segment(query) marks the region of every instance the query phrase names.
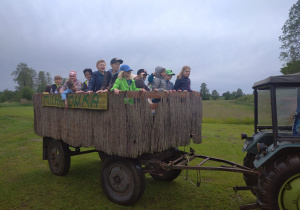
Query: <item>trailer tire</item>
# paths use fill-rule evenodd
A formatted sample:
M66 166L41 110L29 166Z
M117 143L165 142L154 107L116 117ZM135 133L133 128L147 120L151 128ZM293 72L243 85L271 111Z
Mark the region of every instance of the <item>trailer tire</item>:
M115 203L122 205L131 205L138 201L143 194L145 189L145 175L143 171L141 166L137 160L133 159L124 158L118 157L107 157L104 161L102 165L100 173L101 173L101 185L104 192L108 199Z
M150 173L151 176L155 179L161 181L170 182L177 178L181 173L182 170L180 169L170 169L172 170L165 171L162 175Z
M54 140L55 139L51 140L48 146L48 161L50 169L53 174L61 176L65 176L68 172L70 168L70 164L71 160L70 155L70 151L67 144L63 143L62 141Z
M256 169L253 162L254 162L255 158L255 154L251 153L247 153L243 161L243 164L244 166L254 170ZM257 187L258 181L258 176L256 175L252 175L244 173L243 176L245 182L247 186L252 186ZM257 190L251 190L252 194L255 195Z
M101 151L98 151L98 154L102 162L103 161L109 156L109 155Z
M295 153L293 154L286 155L277 160L272 164L266 167L264 173L260 176L258 184L257 200L260 205L262 209L270 209L274 210L279 209L297 209L300 202L300 159L299 154Z

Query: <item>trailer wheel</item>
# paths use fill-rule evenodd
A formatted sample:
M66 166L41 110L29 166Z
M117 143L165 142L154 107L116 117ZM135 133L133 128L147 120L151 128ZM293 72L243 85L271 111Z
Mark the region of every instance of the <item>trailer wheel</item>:
M145 187L145 175L143 171L141 166L138 161L131 159L116 157L107 157L104 161L101 168L101 182L102 188L104 192L108 199L118 204L125 205L131 205L138 201L143 194Z
M161 181L170 182L177 178L181 173L182 170L180 169L170 169L172 170L165 171L162 175L150 173L151 176L155 179Z
M67 174L69 170L70 166L70 154L69 150L68 145L60 141L56 140L51 140L48 147L48 160L49 166L53 174L61 176L63 176Z
M244 173L243 176L245 182L247 186L252 186L257 187L258 181L258 176L254 175L252 175ZM255 158L255 154L251 153L247 153L243 161L243 165L251 169L256 169L253 162L254 162ZM252 194L255 195L256 195L256 190L251 190Z
M263 173L259 179L258 186L257 198L259 203L263 209L299 209L300 203L300 158L298 154L291 154L283 157L277 160L272 164L266 168L265 172Z
M110 155L108 155L105 153L101 151L98 151L98 154L101 160L103 161Z

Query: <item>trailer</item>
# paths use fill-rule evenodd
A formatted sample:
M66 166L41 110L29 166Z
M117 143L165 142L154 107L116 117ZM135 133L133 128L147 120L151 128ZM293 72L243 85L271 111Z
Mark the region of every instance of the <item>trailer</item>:
M121 205L132 205L139 200L143 194L145 187L145 173L149 173L154 179L162 181L171 181L177 178L183 170L207 170L236 172L251 176L258 177L259 171L227 160L195 154L193 148L189 152L181 151L177 147L190 145L191 141L199 145L202 141L201 134L202 112L202 99L200 93L181 93L149 92L145 93L129 91L116 95L112 93L72 94L68 95L69 108L65 108L59 94L34 94L34 127L35 133L43 137L43 160L48 160L51 172L56 175L63 176L68 173L72 156L94 152L98 152L100 157L103 162L101 168L101 185L105 194L111 201ZM242 190L246 189L253 190L256 186L235 187L234 190ZM209 166L207 162L213 162L225 164L218 167ZM150 98L160 98L160 103L152 104ZM255 207L256 204L243 206L245 209ZM93 149L81 151L81 147ZM123 103L130 98L131 103ZM198 160L197 165L190 162Z

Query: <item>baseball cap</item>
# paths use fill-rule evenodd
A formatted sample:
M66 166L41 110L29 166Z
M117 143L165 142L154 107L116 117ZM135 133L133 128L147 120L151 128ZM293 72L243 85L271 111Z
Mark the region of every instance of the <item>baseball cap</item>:
M166 74L169 75L175 75L172 71L171 69L166 69Z
M124 64L124 66L123 64L120 68L120 71L125 71L126 72L133 71L129 66Z
M121 65L123 62L123 60L117 58L113 58L110 63L111 64L115 64L113 63L119 62Z
M137 71L137 75L142 74L140 73L144 73L144 75L150 75L146 73L148 72L144 69L140 69Z

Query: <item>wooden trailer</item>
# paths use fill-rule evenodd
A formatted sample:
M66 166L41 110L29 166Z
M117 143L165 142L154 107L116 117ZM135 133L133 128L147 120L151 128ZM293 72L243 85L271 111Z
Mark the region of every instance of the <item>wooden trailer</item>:
M69 108L64 108L64 104L59 94L34 94L34 127L35 133L43 137L43 159L48 160L51 171L57 175L65 175L69 172L71 156L92 152L98 152L103 162L101 168L101 184L104 192L111 201L123 205L132 205L142 196L145 186L145 173L149 173L155 179L163 181L172 181L180 175L182 169L195 170L218 170L254 174L258 173L245 167L225 160L194 154L194 152L186 153L177 149L177 147L189 145L191 141L195 143L201 143L202 99L200 93L179 93L149 92L145 93L128 91L116 95L112 93L72 94L68 95ZM206 167L202 165L209 160L216 161L228 164L230 166L212 167ZM200 158L204 160L195 166L189 166L188 163L195 158ZM154 104L150 103L152 98L159 98L161 102ZM80 147L95 148L87 151L81 151ZM126 105L123 100L127 101Z

